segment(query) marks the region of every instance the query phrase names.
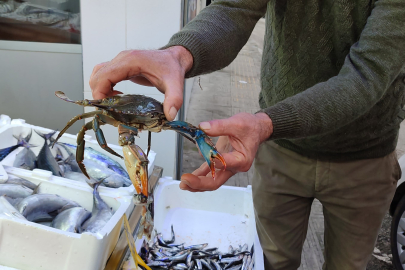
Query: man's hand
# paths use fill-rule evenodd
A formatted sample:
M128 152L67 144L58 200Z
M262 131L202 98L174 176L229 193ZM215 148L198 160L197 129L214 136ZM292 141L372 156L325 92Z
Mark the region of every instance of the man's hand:
M134 50L124 51L118 54L115 58L108 62L102 63L94 67L89 83L92 90L93 98L98 99L116 95L122 93L113 89L116 84L124 80L130 80L135 83L148 86L154 86L160 91L165 94L164 107L164 112L168 120L172 121L180 108L183 101L183 86L185 74L190 70L193 64L193 58L190 52L182 46L176 46L163 50Z
M209 136L220 137L216 145L217 149L223 156L226 162L226 171L221 170L216 172L216 180L211 177L210 169L207 163L202 164L201 167L196 170L191 174L184 174L181 178L180 188L194 192L207 191L216 190L228 180L232 176L238 172L245 172L249 170L252 164L259 146L264 141L272 134L273 129L272 122L268 115L264 113L259 113L254 115L247 113L240 113L227 119L210 121L200 123L200 128L204 130ZM217 168L222 169L222 164L218 162L215 164Z

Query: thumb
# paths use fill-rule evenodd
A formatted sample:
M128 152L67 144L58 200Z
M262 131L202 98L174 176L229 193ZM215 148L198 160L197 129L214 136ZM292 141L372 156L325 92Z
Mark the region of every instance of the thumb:
M232 129L233 131L235 127L234 125L236 124L233 118L233 117L225 119L213 120L206 122L200 122L199 126L207 135L215 137L226 135L232 135Z
M169 121L173 121L175 118L183 102L183 96L184 78L179 78L175 79L171 79L165 83L165 99L163 104L164 108L164 112L166 117Z

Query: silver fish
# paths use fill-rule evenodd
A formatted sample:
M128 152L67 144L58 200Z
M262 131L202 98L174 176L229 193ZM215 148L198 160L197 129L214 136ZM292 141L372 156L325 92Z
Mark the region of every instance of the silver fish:
M9 174L9 177L5 182L1 183L0 184L8 184L21 185L26 187L32 190L34 190L37 186L37 185L27 180L17 177L11 177Z
M104 227L106 223L110 220L113 215L113 213L110 207L103 201L98 192L97 189L100 183L100 182L96 184L94 184L93 193L93 207L92 214L91 218L86 221L83 225L82 229L86 232L96 233Z
M201 270L202 269L203 269L201 260L199 259L197 259L195 260L197 265L197 269Z
M33 191L33 190L27 187L22 185L12 184L1 184L0 187L0 196L6 196L12 198L24 198L29 196L32 195Z
M81 227L84 222L91 217L91 213L84 208L80 207L73 207L62 212L55 217L50 226L61 230L69 232L79 233L83 232Z
M214 266L216 270L222 270L222 267L215 261L211 261L211 262Z
M229 270L238 270L242 268L242 264L240 264L235 266L234 266L228 269Z
M17 154L13 163L13 167L20 168L28 170L33 170L36 166L36 160L37 158L33 151L29 147L28 145L23 147L25 148Z
M147 263L148 266L153 267L166 267L170 264L169 263L158 261L154 261Z
M201 261L202 265L206 267L206 268L210 270L214 270L210 264L206 261L203 259L201 259Z
M251 255L248 255L247 258L246 263L243 267L242 265L242 269L248 269L249 265L250 265L252 260Z
M57 131L47 134L43 134L37 131L35 131L38 135L44 138L44 144L41 149L38 155L37 160L37 165L39 169L47 170L52 172L54 176L64 176L58 164L52 154L49 148L48 142L47 142L56 132Z
M116 173L108 168L97 163L91 160L85 159L83 162L90 177L95 179L99 181L103 180L103 184L108 187L116 188L123 187L127 187L131 185L133 185L132 184L131 180L120 175Z
M229 263L237 261L241 261L242 260L244 255L240 255L236 257L222 258L220 261L220 263Z
M51 221L56 215L65 210L74 207L81 207L78 203L55 194L34 194L23 199L16 207L19 212L30 221L38 222L41 221Z
M193 245L186 247L184 247L184 249L189 250L199 250L204 248L209 245L207 244L209 243L205 243L203 244Z
M129 179L129 176L125 169L116 161L108 156L102 153L97 151L90 147L86 147L84 153L84 159L88 159L101 165L105 166L124 177L128 179ZM77 146L75 145L64 143L57 143L63 145L69 148L71 153L75 153L76 151Z
M5 197L6 196L0 196L0 215L4 215L8 217L16 218L24 220L26 220L26 218L18 212L18 210L12 205L9 202Z

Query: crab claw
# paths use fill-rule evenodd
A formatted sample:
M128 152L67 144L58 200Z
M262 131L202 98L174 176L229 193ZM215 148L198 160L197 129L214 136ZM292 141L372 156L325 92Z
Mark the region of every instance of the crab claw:
M131 180L135 188L137 193L135 197L137 204L143 204L148 203L149 192L148 181L148 160L143 150L139 146L135 145L125 145L123 148L124 159L127 170Z
M197 130L195 136L196 145L197 145L201 153L209 166L211 170L212 176L215 180L215 163L214 158L218 159L223 165L224 166L224 170L226 170L226 163L224 157L219 153L210 139L202 130Z

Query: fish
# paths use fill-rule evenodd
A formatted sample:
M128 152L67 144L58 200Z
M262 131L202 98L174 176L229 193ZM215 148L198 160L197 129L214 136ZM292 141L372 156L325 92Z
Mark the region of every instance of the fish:
M0 196L6 196L12 198L25 198L33 194L33 190L27 187L22 185L12 184L1 184L0 187Z
M32 129L29 134L24 138L23 139L19 138L17 139L22 141L22 146L25 148L17 154L13 163L13 167L25 169L29 170L33 170L36 166L36 160L37 158L33 151L29 148L37 146L29 144L29 141L32 135Z
M17 218L22 220L26 220L26 218L18 212L18 210L4 197L6 196L0 196L0 215L6 216L8 217Z
M208 243L204 243L204 244L193 245L186 247L184 247L184 249L189 250L199 250L204 248L208 246Z
M87 172L90 177L95 179L99 181L103 180L103 184L108 187L114 188L125 187L132 185L131 179L123 177L122 175L118 174L111 170L97 163L92 160L86 159L82 161L86 168Z
M81 233L82 231L82 225L85 221L91 217L91 213L84 208L80 207L74 207L69 209L68 209L60 213L55 217L50 226L64 231L76 233Z
M0 162L12 152L17 149L17 148L22 147L26 144L26 140L28 137L28 141L29 140L31 136L30 134L25 138L20 137L22 136L17 137L13 136L17 139L17 144L16 144L12 146L1 149L0 150Z
M47 194L34 194L29 196L25 198L17 205L17 209L27 220L35 222L50 221L60 213L65 210L75 207L81 207L78 203L55 194Z
M103 201L98 192L97 189L101 182L100 182L93 184L93 207L92 214L91 218L86 221L83 225L82 228L84 232L87 232L96 233L102 229L111 218L113 215L113 213L110 207Z
M204 259L200 259L201 262L203 266L206 266L204 267L210 270L214 270L210 264L206 261Z
M87 159L105 166L122 176L128 179L130 178L127 172L118 162L106 155L102 153L97 151L90 147L85 147L84 154L84 159ZM76 150L77 146L71 144L58 142L57 144L60 144L65 146L69 148L71 152L76 152Z
M173 225L171 225L171 239L169 240L164 240L164 241L167 245L172 244L175 242L175 236L174 232ZM174 246L180 246L178 245L171 245Z
M3 184L10 184L21 185L26 187L32 190L36 190L34 189L38 186L37 185L27 180L14 176L9 175L9 178L4 182L0 183L0 185Z
M63 177L64 175L55 159L52 154L52 153L49 148L48 142L47 142L56 132L56 131L47 134L43 134L37 131L35 131L38 135L44 138L44 144L41 149L38 155L37 160L37 165L39 169L47 170L52 172L54 174L52 175Z

